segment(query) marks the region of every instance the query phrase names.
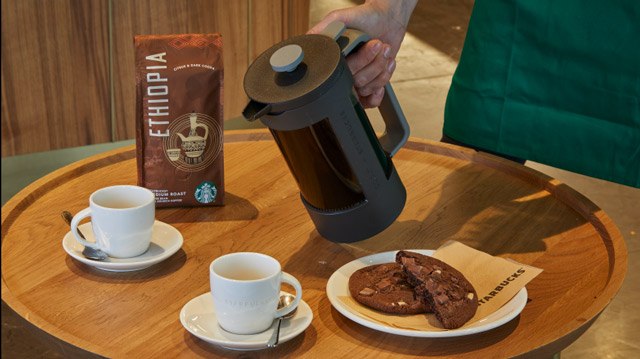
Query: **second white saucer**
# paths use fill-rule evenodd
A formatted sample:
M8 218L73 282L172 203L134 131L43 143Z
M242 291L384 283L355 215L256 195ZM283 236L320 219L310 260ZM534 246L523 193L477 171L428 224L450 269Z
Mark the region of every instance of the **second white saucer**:
M275 320L273 325L265 331L257 334L247 335L233 334L222 329L218 323L213 304L210 292L207 292L189 301L182 309L180 313L180 320L183 326L191 333L204 341L230 349L237 350L250 350L265 349L268 342L276 328L277 323ZM296 313L293 317L282 322L279 342L282 343L292 339L305 330L311 323L313 316L311 309L305 301L301 300Z
M180 232L172 226L163 222L156 220L154 224L151 242L149 249L142 255L130 258L116 258L108 257L106 261L98 261L89 259L83 256L82 253L84 246L77 241L71 232L68 232L63 239L63 246L66 252L75 259L81 262L99 269L108 271L121 272L139 270L150 266L160 262L168 258L179 250L183 243L183 238ZM95 240L90 221L79 226L79 228L86 237L88 241L94 242Z

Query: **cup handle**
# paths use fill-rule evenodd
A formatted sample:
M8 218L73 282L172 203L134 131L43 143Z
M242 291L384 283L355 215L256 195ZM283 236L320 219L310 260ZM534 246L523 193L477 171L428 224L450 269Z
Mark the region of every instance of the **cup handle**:
M89 247L96 249L100 249L97 243L89 242L84 239L79 235L78 230L78 226L80 221L85 218L91 216L91 208L85 208L76 214L73 218L70 224L71 231L77 240L82 244Z
M296 295L295 299L292 303L285 307L277 310L274 316L276 319L289 313L298 306L301 300L302 288L298 280L294 277L286 272L282 272L282 282L288 283L294 287Z

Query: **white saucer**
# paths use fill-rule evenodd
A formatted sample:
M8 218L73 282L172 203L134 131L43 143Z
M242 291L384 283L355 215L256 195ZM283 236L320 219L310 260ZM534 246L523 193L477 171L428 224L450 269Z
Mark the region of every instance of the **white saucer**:
M260 333L249 335L234 334L226 331L219 326L214 309L210 292L207 292L189 301L182 309L180 313L180 320L183 326L192 334L206 342L224 347L228 349L239 350L254 350L266 348L267 343L273 334L277 325L277 321L267 330ZM311 309L305 301L301 300L296 313L293 317L282 321L280 335L279 343L283 343L295 337L305 330L311 323L313 316Z
M163 222L156 220L154 224L153 232L150 247L146 252L139 256L131 258L114 258L110 257L105 261L98 261L89 259L83 256L82 253L84 246L78 242L71 232L68 232L63 239L62 243L66 252L75 259L86 264L102 270L117 272L123 272L139 270L150 266L160 262L168 258L179 250L183 243L183 238L180 232L172 226ZM79 226L79 228L88 241L94 242L95 240L90 221Z

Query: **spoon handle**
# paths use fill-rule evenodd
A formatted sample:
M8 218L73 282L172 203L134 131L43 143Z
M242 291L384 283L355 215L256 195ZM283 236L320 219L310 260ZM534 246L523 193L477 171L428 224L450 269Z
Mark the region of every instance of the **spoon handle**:
M86 258L94 260L103 261L107 260L107 255L103 252L97 249L92 248L87 246L85 246L82 253ZM71 220L73 219L73 215L67 211L62 211L62 218L69 224L71 224ZM77 228L77 233L81 238L86 240L86 238L80 230L81 229Z
M61 214L66 223L70 225L73 218L73 216L70 212L66 211L63 211L62 214ZM83 234L78 227L77 231L80 237L86 240L85 236Z
M281 316L278 320L278 323L276 331L274 333L270 339L267 345L267 347L272 348L277 346L279 342L279 337L281 324L283 319Z

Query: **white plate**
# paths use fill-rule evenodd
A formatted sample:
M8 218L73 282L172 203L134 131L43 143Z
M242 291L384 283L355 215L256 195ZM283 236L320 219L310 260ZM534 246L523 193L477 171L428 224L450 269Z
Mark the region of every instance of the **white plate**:
M327 284L327 295L332 305L342 314L348 318L362 325L376 330L399 335L417 337L454 337L468 335L483 332L497 327L506 323L518 315L526 304L528 298L526 288L522 288L512 299L494 313L478 321L458 329L435 331L423 331L395 328L367 318L361 315L343 303L338 297L343 296L349 296L348 281L352 273L361 268L371 265L394 262L397 251L389 251L368 256L355 260L346 264L333 273ZM425 255L432 255L434 250L411 250Z
M219 326L214 309L210 292L207 292L189 301L182 309L180 313L180 320L183 326L192 334L206 342L224 347L228 349L241 350L254 350L266 348L267 343L276 329L277 321L267 330L260 333L249 335L234 334L226 331ZM311 309L305 301L301 300L296 313L293 317L282 321L280 335L279 343L283 343L295 337L305 330L311 323L313 316Z
M63 239L62 243L66 252L75 259L86 264L102 270L118 272L125 272L143 269L160 262L168 258L179 250L183 243L183 238L180 232L172 226L163 222L156 220L154 223L153 233L149 249L141 255L130 258L116 258L108 257L106 261L98 261L89 259L83 256L82 253L84 246L78 242L71 232L68 232ZM95 239L90 222L78 226L88 241L95 242Z

